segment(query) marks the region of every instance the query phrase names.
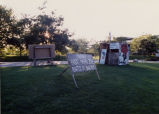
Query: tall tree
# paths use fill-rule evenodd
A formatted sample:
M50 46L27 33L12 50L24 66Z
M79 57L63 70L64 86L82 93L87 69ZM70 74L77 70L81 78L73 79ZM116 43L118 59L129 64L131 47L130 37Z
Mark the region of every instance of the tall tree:
M13 30L12 32L13 26L13 22L14 24L15 20L13 16L12 10L11 9L7 9L1 5L0 6L0 48L4 48L7 44L7 39L12 38L12 34Z
M22 19L21 19L18 21L17 22L15 26L15 29L16 27L14 34L15 32L16 36L17 44L14 45L17 47L18 47L20 52L20 57L22 54L22 50L23 50L25 46L24 47L25 41L25 37L28 32L31 22L29 18L25 17Z
M52 11L50 16L45 13L45 9L46 7L47 1L44 1L44 2L40 8L39 6L39 10L41 10L42 14L30 19L31 23L30 24L30 32L26 34L25 39L26 46L28 46L30 44L50 44L55 43L56 47L55 45L56 50L57 50L64 53L68 51L67 50L65 47L69 44L69 37L73 35L68 32L68 29L62 29L62 25L63 25L64 18L60 16L59 17L54 14L56 13Z
M60 17L56 17L53 12L51 16L45 14L43 15L39 15L31 20L31 24L30 31L25 37L25 42L27 47L30 44L48 44L55 43L56 47L56 50L58 50L62 52L66 52L66 50L65 46L68 45L69 39L69 38L71 35L66 28L63 30L59 28L62 26L64 19L65 18Z
M40 15L29 18L26 17L18 21L19 20L15 20L14 16L12 16L12 10L7 10L5 7L1 6L0 7L0 48L4 48L7 45L13 45L19 48L20 52L20 56L24 47L24 43L27 48L29 44L50 44L55 43L56 47L56 51L57 50L64 53L68 51L67 50L65 47L69 44L69 37L73 35L68 32L68 29L62 29L62 27L64 19L63 17L57 17L53 11L50 16L44 13L43 11L41 15ZM43 6L38 9L42 10L46 8L45 7ZM46 3L47 2L44 2L44 6Z

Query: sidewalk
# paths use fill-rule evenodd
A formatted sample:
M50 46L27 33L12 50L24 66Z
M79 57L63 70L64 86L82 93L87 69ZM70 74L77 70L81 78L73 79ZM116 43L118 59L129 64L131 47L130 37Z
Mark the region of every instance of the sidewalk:
M9 67L24 66L33 66L33 62L0 62L0 67ZM49 65L51 64L46 62L48 61L37 61L37 66L48 65ZM61 64L68 64L68 62L66 61L52 61L52 64L58 65ZM159 61L145 61L139 60L138 63L159 63ZM129 62L133 62L133 60L129 60ZM98 63L97 59L95 62L96 63Z
M159 63L159 61L148 61L142 60L138 60L138 63ZM134 61L133 60L129 60L130 63Z
M0 67L10 67L23 66L33 66L33 62L0 62ZM49 65L51 64L46 61L38 61L36 62L37 66L45 65ZM60 64L68 64L68 62L66 61L54 61L50 63L57 65Z

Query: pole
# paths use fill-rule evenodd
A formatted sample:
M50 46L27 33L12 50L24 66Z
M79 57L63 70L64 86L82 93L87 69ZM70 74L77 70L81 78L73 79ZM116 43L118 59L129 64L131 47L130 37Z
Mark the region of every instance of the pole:
M109 32L109 44L111 41L111 32Z

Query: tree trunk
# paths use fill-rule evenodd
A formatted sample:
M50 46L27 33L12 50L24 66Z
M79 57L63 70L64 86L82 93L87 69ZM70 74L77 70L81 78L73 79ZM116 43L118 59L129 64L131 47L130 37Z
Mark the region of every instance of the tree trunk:
M20 45L20 58L22 55L22 49Z

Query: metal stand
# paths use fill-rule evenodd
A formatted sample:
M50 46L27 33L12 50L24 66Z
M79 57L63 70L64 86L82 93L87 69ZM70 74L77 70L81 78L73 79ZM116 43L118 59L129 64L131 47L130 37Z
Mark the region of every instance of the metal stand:
M96 73L99 80L100 80L99 74L97 70L96 69Z
M33 60L34 66L36 66L36 59Z
M72 76L74 83L77 89L78 88L79 88L75 79L75 75L76 74L72 73ZM58 76L62 76L62 74L66 72L69 68L70 67L65 68ZM95 70L96 74L98 78L98 80L101 80L99 74L97 70Z
M73 72L72 77L75 84L76 88L79 88L75 79L74 74Z
M62 76L62 74L66 72L69 68L68 66L67 68L63 69L65 70L61 72L58 76Z

